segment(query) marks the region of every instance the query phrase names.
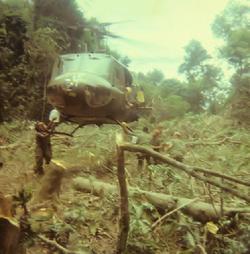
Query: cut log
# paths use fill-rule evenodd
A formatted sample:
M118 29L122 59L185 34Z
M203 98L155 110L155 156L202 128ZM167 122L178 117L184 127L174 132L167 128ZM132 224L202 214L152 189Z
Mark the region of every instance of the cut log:
M47 171L43 179L40 187L37 193L35 193L34 198L31 203L40 203L48 200L52 200L57 197L59 197L59 195L61 187L62 180L65 173L65 169L66 169L62 164L56 161L52 161L49 166L48 165Z
M150 203L156 207L163 209L172 210L182 206L188 203L191 199L173 196L155 192L151 192L143 190L136 188L128 187L130 197L141 195ZM196 201L182 208L181 211L185 214L192 217L195 220L203 222L212 221L218 221L219 217L220 206L215 206L216 212L211 204L206 203L201 201ZM118 194L118 187L114 185L109 184L99 181L94 181L91 179L87 179L80 177L76 177L73 182L73 187L79 191L92 193L95 195L101 196L107 194ZM250 213L250 207L244 208L235 208L225 207L225 216L232 216L237 213Z
M0 195L0 253L7 254L17 254L18 244L19 240L20 230L18 222L12 217L11 210L12 206L12 202L11 198L4 196L1 192Z

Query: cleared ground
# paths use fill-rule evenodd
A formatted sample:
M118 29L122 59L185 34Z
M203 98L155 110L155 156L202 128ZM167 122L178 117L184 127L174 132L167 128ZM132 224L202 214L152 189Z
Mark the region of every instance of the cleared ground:
M56 136L52 138L54 159L60 161L66 168L66 173L63 179L59 198L51 204L44 207L45 213L31 212L30 224L33 231L55 239L70 250L80 250L87 249L99 253L112 253L115 249L118 230L119 208L119 200L117 194L96 196L92 193L77 192L73 187L72 182L74 178L79 176L117 185L115 138L116 132L121 132L121 128L116 126L87 126L77 131L74 137ZM196 253L202 253L202 247L209 253L247 253L250 249L248 241L250 234L250 229L248 225L249 214L222 219L214 224L219 228L215 235L208 230L206 224L194 220L184 214L180 210L167 217L159 226L151 230L152 224L169 211L156 208L144 198L140 197L130 198L130 212L131 216L130 231L128 243L128 253ZM218 116L199 115L201 116L189 116L180 120L164 121L160 125L163 129L162 141L170 147L161 152L173 158L181 158L185 164L208 168L246 181L250 180L249 162L250 158L250 134L246 129L234 127L230 121ZM129 186L145 190L192 199L198 197L200 201L220 205L222 198L224 207L247 207L246 202L214 187L194 179L174 168L163 164L154 164L138 169L136 154L126 153L126 161L127 181ZM21 188L34 195L40 187L42 179L33 173L34 159L34 131L32 122L14 122L0 125L0 154L3 166L0 170L0 191L6 195L16 195ZM28 253L57 253L56 250L43 243L35 237L28 237L26 243ZM147 126L150 134L145 134L145 140L159 124L153 123L144 119L130 125L136 134L141 135L143 127ZM72 130L72 125L64 125L58 128L66 132ZM249 189L236 184L236 188L249 195ZM28 204L28 209L35 205L31 200ZM143 145L147 145L147 141L141 141ZM51 169L46 166L46 171Z

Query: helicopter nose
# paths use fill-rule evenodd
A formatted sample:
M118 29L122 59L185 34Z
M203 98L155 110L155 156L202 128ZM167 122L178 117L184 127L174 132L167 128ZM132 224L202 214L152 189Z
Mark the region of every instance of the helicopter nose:
M118 91L112 87L112 85L105 79L97 75L92 74L90 73L84 72L82 73L68 73L57 77L51 81L48 87L48 96L50 104L57 108L61 108L65 110L70 107L81 107L82 110L87 110L90 108L99 108L106 105L111 102L112 99L117 96Z

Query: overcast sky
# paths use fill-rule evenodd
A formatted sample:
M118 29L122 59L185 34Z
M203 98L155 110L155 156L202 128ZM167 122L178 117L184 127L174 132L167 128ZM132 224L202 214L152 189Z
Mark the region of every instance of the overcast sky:
M133 61L130 65L130 70L146 72L155 68L162 70L167 78L177 77L177 71L178 67L183 61L184 51L184 47L190 40L194 39L199 40L209 53L215 54L215 48L221 43L214 38L211 29L211 25L216 15L222 11L228 2L228 0L76 0L84 11L84 14L86 18L95 17L101 22L112 22L125 21L111 26L108 30L126 38L122 40L118 39L108 39L108 43L111 48L116 50L120 53L129 57Z

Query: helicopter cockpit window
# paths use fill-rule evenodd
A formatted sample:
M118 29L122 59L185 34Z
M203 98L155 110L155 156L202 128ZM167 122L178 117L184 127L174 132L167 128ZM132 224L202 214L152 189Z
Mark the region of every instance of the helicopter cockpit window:
M101 56L100 57L87 54L74 54L70 55L65 55L61 56L60 66L58 70L57 76L60 75L73 72L81 73L86 72L84 73L89 73L100 76L106 79L109 79L109 77L111 65L112 60L109 58Z
M125 81L126 85L131 86L133 81L132 77L128 70L126 68L125 70Z
M124 74L124 69L121 65L115 64L114 67L114 83L121 87L123 90L124 88L125 83L126 85L125 72Z

